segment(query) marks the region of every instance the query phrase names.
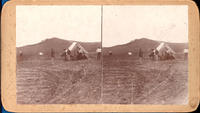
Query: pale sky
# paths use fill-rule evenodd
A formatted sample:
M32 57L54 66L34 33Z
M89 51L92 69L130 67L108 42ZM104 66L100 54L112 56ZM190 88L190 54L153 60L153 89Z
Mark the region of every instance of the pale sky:
M116 6L108 5L103 7L103 41L102 43L104 47L114 46L115 45L124 44L136 39L145 38L162 41L175 42L181 43L182 42L188 42L188 7L185 5L167 5L147 6L143 5L131 6ZM32 6L16 6L16 33L17 39L16 43L17 47L26 45L31 44L37 43L47 38L57 37L62 39L79 41L86 42L96 42L101 41L101 6Z
M104 12L103 19L104 17L103 26L104 24L103 31L103 46L105 47L112 46L120 44L128 43L132 40L143 38L145 38L162 41L175 42L181 43L182 42L188 42L188 8L186 5L176 6L178 5L153 6L155 5L150 6L146 6L142 5L144 6L104 6Z
M49 6L45 6L24 5L20 6L16 6L16 45L17 47L37 43L45 39L55 37L62 39L68 40L72 40L86 42L100 42L101 40L101 6Z

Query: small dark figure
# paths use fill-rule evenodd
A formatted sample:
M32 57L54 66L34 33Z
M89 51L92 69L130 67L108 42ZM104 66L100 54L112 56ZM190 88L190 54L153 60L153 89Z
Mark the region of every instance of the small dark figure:
M51 58L54 58L55 57L55 53L52 47L51 50Z
M112 55L112 51L109 51L109 55L111 56Z
M69 49L65 49L64 53L65 59L65 61L67 61L71 60L72 55L71 57L71 51Z
M19 60L23 60L23 52L21 51L19 51Z
M79 47L78 46L77 50L78 48L77 53L76 59L79 60L87 59L87 57L84 51Z
M82 59L88 59L88 58L84 53L82 56Z
M184 60L187 60L188 58L188 49L184 49L183 54L184 52Z
M188 56L188 53L184 53L184 60L187 60Z
M70 52L72 51L68 50L65 52L69 55L72 53Z
M68 50L64 48L64 52L60 55L63 57L64 55L64 60L67 61L67 54Z
M21 50L19 53L20 58L21 57L23 56L23 52Z
M81 60L82 58L82 53L81 53L77 51L77 60Z
M142 62L143 56L143 52L141 48L139 50L139 58L141 64Z
M169 60L170 59L170 55L166 50L165 53L165 59L163 60Z
M82 56L81 49L78 47L77 48L77 57L76 55L78 61L79 60L83 57Z
M158 61L160 56L159 57L159 52L156 48L155 50L154 58L157 62Z
M149 55L150 59L153 60L154 60L154 49L151 49L151 53Z
M97 60L100 60L101 56L101 48L99 46L96 51L97 53Z
M55 53L52 47L51 50L51 59L53 65L54 63Z
M157 49L151 49L151 53L149 55L150 59L153 60L158 60L159 56L160 58L159 53Z
M155 49L155 55L158 55L159 53L157 49Z
M143 58L143 52L141 48L139 50L139 57L142 58Z

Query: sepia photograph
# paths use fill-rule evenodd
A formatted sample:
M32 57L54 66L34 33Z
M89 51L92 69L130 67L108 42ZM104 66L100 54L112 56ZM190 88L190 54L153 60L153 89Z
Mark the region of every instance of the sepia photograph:
M17 68L16 72L17 88L17 103L20 104L96 104L100 101L101 83L101 75L102 71L101 64L101 6L33 6L35 5L27 6L16 6L16 24Z
M158 104L183 105L188 104L188 11L188 5L73 5L61 5L63 6L49 5L18 5L16 8L16 57L17 61L16 68L16 88L17 104L127 104Z
M187 58L188 52L188 10L187 6L181 5L151 5L147 6L143 5L129 6L120 6L115 5L111 6L103 6L103 37L102 41L103 51L103 101L106 104L187 104L188 100L188 62Z

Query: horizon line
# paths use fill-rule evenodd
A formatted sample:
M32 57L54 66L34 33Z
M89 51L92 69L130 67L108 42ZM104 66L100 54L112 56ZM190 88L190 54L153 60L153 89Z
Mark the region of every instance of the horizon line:
M41 42L35 42L37 43L30 44L19 46L16 45L16 48L24 47L29 46L33 46L37 44L41 43L48 40L54 39L63 40L71 42L87 43L102 43L102 48L105 47L105 48L117 46L124 45L132 42L138 40L146 39L147 40L156 41L162 43L162 42L167 43L174 43L178 44L185 43L189 43L187 42L172 42L168 41L170 42L166 41L155 40L151 39L142 37L144 38L138 38L130 41L126 43L118 44L111 46L103 46L103 45L102 41L94 41L96 42L92 41L90 42L89 40L88 42L73 40L68 40L56 37L51 37L53 38L47 38L43 40L39 41Z
M43 42L47 40L56 39L63 40L71 42L75 42L84 43L101 43L101 41L89 41L87 42L74 40L69 40L61 38L55 37L51 37L53 38L48 38L44 39L39 42L34 43L25 45L19 46L16 45L17 48L22 47L28 46L32 46Z

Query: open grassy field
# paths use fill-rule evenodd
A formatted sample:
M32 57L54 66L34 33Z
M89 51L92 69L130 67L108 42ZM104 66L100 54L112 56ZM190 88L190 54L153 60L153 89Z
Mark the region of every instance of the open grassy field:
M103 58L103 64L103 102L109 104L187 104L187 92L188 88L187 83L188 72L187 65L187 60L159 61L152 61L147 59L140 61L136 58L130 57L123 57L125 58L114 56L108 56Z
M22 61L17 64L17 102L23 104L46 104L46 103L50 104L65 103L63 104L86 103L90 103L97 104L100 99L100 94L101 86L100 88L101 78L101 61L94 60L90 60L74 61L67 62L60 60L55 60L53 64L50 60L28 60L26 61Z
M17 103L22 104L187 104L187 76L188 72L187 67L187 60L161 61L152 61L146 59L140 62L137 58L127 57L103 56L103 63L94 59L85 60L77 61L71 61L65 62L61 60L56 60L53 62L50 60L44 60L39 59L19 61L17 64Z

